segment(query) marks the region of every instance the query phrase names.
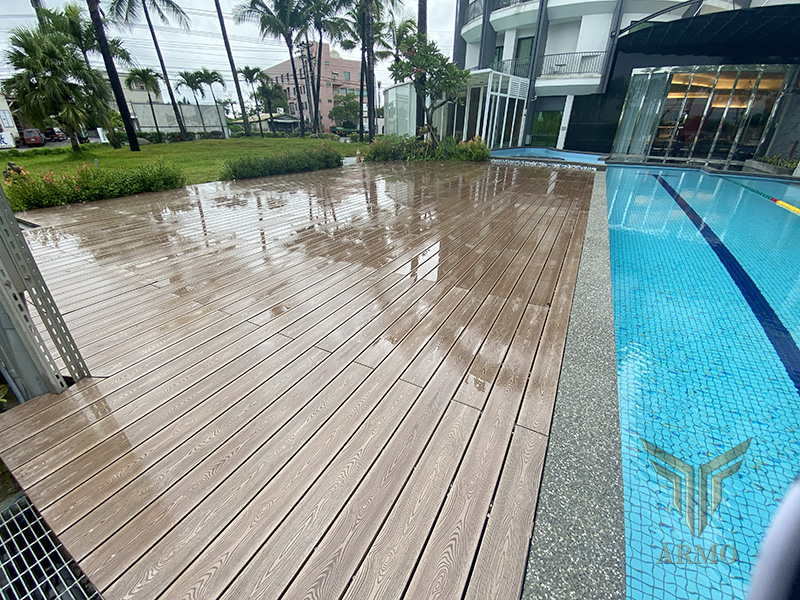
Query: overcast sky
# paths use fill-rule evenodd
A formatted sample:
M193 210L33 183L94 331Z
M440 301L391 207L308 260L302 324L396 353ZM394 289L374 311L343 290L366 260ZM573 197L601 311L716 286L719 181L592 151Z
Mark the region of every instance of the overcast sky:
M230 84L230 70L219 29L214 3L209 0L177 0L191 19L190 30L186 32L174 23L167 25L156 22L157 34L171 80L179 71L206 68L219 70ZM261 39L257 26L250 24L235 25L232 16L233 8L241 0L221 0L236 67L251 66L266 68L288 59L288 54L283 43L273 39ZM3 50L0 60L0 79L10 76L11 70L5 60L9 33L16 26L35 26L36 22L29 0L1 1L8 8L0 17L0 44ZM429 36L435 40L446 55L452 56L453 36L455 17L455 0L444 0L428 3ZM150 67L160 72L155 52L146 24L142 23L127 29L112 28L111 34L123 38L125 46L141 67ZM384 88L392 82L385 62L377 68L377 75ZM407 16L415 17L417 6L413 0L408 0L405 9ZM67 0L43 0L49 9L63 6ZM344 58L361 59L358 51L348 53L339 50ZM224 95L230 97L235 93L233 87L229 85ZM93 64L102 68L102 58L93 58ZM85 0L77 0L79 5L85 6Z

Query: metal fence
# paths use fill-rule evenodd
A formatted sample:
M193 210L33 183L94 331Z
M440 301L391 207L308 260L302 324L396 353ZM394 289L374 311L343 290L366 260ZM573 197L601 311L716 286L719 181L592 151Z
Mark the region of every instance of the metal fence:
M543 58L541 76L584 74L601 74L606 53L605 51L596 51L594 52L585 52L567 53L544 55Z
M495 61L487 64L485 68L490 68L495 71L505 74L528 78L530 74L531 58L527 57L500 61Z
M496 0L494 9L496 10L523 3L537 1L535 0Z

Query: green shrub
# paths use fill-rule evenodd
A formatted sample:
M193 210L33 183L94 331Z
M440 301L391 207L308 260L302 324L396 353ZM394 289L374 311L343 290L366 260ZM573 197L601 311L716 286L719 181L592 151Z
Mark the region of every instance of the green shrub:
M365 160L379 162L402 160L448 160L471 161L485 161L489 159L490 151L483 141L477 137L467 142L456 143L452 137L444 138L435 147L429 138L418 140L410 136L385 135L375 139L370 145L364 156Z
M6 157L20 157L25 156L30 157L54 155L65 155L72 152L71 146L65 147L55 147L51 148L45 147L22 151L15 149L11 149L0 152L0 160L2 160Z
M339 137L339 136L335 134L331 133L321 133L319 137L326 140L333 141L337 141L338 143Z
M83 163L74 174L69 172L57 175L52 172L44 174L27 172L23 168L22 173L12 175L6 182L6 192L13 211L18 211L125 196L143 192L160 191L182 187L185 183L185 177L179 167L160 162L131 169L106 170Z
M364 160L369 161L379 162L414 159L416 151L415 146L416 140L410 136L387 135L380 139L372 142L364 155Z
M349 136L348 136L351 142L359 142L360 138L360 137L359 133L350 133Z
M341 154L326 144L319 147L290 152L278 155L255 156L251 155L232 159L225 162L221 175L221 180L233 180L255 178L287 173L291 173L316 170L341 166L343 162Z
M455 148L455 152L454 159L464 161L488 161L490 157L490 150L486 145L481 138L477 136L466 142L460 142Z
M757 157L754 159L760 162L786 168L796 169L799 163L798 159L788 159L776 154L777 155L768 155Z

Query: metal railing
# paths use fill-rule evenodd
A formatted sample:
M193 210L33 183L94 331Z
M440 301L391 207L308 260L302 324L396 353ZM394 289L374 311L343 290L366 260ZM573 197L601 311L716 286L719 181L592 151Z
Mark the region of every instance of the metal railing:
M605 51L598 51L594 52L584 52L553 54L543 56L541 76L549 76L583 74L601 74L606 53Z
M498 10L504 8L515 5L530 2L536 2L539 0L495 0L494 10Z
M531 58L527 57L500 61L491 62L484 66L484 68L490 68L495 71L505 74L528 78L530 73Z
M484 0L476 0L469 3L466 13L466 17L464 21L465 24L470 22L482 16L484 7Z

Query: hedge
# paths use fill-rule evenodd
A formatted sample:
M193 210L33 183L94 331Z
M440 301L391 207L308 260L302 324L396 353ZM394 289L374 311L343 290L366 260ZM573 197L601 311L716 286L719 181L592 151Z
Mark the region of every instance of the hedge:
M186 181L180 167L159 162L131 169L118 169L108 170L83 164L73 173L66 172L62 174L29 172L24 169L18 174L13 174L6 180L5 190L12 208L15 212L20 211L131 195L143 192L160 191L182 187Z
M276 155L245 156L225 161L221 175L221 180L231 180L246 179L283 174L317 170L336 167L340 167L343 163L342 155L327 144L318 147L294 151Z

